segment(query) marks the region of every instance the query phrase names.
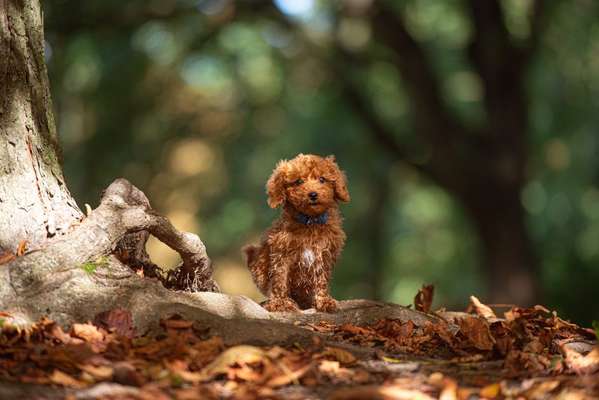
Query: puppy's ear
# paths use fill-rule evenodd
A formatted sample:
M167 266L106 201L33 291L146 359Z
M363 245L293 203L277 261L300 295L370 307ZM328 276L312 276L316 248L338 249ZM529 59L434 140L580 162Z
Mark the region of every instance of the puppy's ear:
M335 199L344 202L350 202L350 196L347 187L347 182L346 177L344 172L340 170L335 160L335 155L330 155L325 158L330 165L334 179L334 187Z
M289 163L285 160L281 160L277 165L270 177L266 185L266 189L268 197L267 201L269 206L272 208L276 208L280 206L284 203L286 199L285 194L285 185L286 171Z

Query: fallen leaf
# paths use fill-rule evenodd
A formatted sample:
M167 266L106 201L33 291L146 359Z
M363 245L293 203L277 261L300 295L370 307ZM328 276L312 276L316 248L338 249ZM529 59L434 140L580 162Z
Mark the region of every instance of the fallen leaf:
M19 257L25 254L25 253L27 249L27 244L28 244L26 240L22 240L19 244L16 251L16 256Z
M72 337L68 334L64 332L60 325L56 324L50 328L50 335L52 336L59 341L63 343L69 343L72 341Z
M84 365L79 365L79 369L89 374L97 380L107 380L112 378L113 374L113 368L109 366L96 366L88 364L82 364Z
M183 369L178 369L174 370L171 370L171 371L185 381L193 383L197 383L201 382L205 379L205 375L199 372L194 372Z
M329 374L337 374L340 368L340 364L338 361L322 360L319 365L318 369L323 372Z
M339 389L333 392L329 399L332 400L362 400L366 399L373 400L433 400L433 397L423 392L417 390L405 389L398 386L380 386L371 385L367 386L345 388Z
M533 399L544 399L553 397L551 393L557 389L561 385L560 381L556 380L546 380L548 381L543 381L535 385L529 390L525 394L526 398Z
M481 316L491 321L497 320L497 317L492 309L488 306L480 302L478 298L474 296L470 296L470 306L476 314Z
M267 381L266 385L270 387L277 387L287 385L291 383L297 383L299 379L305 375L313 366L312 364L308 364L294 371L287 372L279 376L273 378Z
M561 400L588 400L592 398L588 396L585 390L581 389L570 388L566 388L553 397L556 399ZM595 399L597 397L592 397Z
M492 399L496 398L499 394L501 389L501 387L498 383L494 383L483 387L480 391L480 397Z
M266 378L267 372L262 370L263 369L249 367L251 366L244 364L242 365L229 368L227 375L227 379L232 380L238 381L240 380L248 382L252 382L261 384L264 380Z
M416 295L414 301L415 309L422 312L428 313L431 309L434 293L434 285L423 285Z
M77 323L72 326L71 330L71 334L74 336L82 339L89 342L95 342L104 340L104 335L99 331L97 327L91 324L79 324Z
M464 317L457 320L460 330L466 337L474 347L480 350L491 350L493 347L495 342L493 337L491 334L487 321L478 317Z
M322 354L324 356L331 356L343 364L351 364L355 362L357 358L353 354L346 350L340 348L334 347L327 347Z
M144 383L144 378L136 369L131 363L124 361L118 362L113 365L113 380L116 382L124 385L141 387Z
M428 383L435 386L442 386L445 378L442 372L432 372L428 377Z
M230 367L235 364L246 364L259 362L267 360L265 351L257 347L246 345L239 345L228 349L221 353L218 357L200 371L203 375L203 380L208 380L218 375L227 373L229 368Z
M543 352L545 348L545 346L536 338L535 338L529 342L524 346L523 351L533 353L539 354Z
M112 331L121 336L132 338L136 336L135 328L134 327L131 312L127 310L118 308L100 313L94 318L94 324L107 330Z
M439 396L439 400L457 400L457 392L458 386L456 381L452 379L446 378L443 383L443 388Z
M86 384L59 370L55 369L49 377L50 381L53 383L68 387L75 388L82 388L87 386Z
M504 365L507 370L516 375L523 370L531 372L534 371L543 371L551 366L551 360L546 356L533 353L515 350L511 350L507 355L505 359Z
M585 355L576 350L573 343L568 343L561 346L561 349L564 355L566 365L571 369L578 374L590 374L599 371L599 347L595 346Z

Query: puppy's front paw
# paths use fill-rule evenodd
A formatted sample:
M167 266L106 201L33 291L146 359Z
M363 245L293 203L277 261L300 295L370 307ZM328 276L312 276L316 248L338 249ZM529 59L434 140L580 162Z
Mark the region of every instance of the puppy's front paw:
M296 302L290 298L271 298L267 300L263 306L267 310L273 312L288 312L299 311L299 308Z
M336 300L329 296L316 296L314 305L317 311L331 313L337 311L338 305Z

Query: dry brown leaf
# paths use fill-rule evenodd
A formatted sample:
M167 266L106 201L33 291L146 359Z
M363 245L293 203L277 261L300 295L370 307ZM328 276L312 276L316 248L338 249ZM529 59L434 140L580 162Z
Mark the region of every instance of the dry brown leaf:
M55 369L49 377L50 381L53 383L64 386L74 388L82 388L87 386L86 384L59 370Z
M416 295L414 301L415 309L422 312L428 313L430 310L432 305L434 293L434 285L423 285Z
M295 383L307 373L311 369L313 365L310 363L294 371L288 372L273 378L267 381L266 385L270 387L277 387L287 385L293 383Z
M515 350L511 350L506 356L504 364L506 369L512 373L518 374L520 371L525 370L531 372L539 372L548 369L551 365L551 360L546 356L533 353Z
M253 368L245 364L238 367L229 368L227 375L227 379L232 380L239 380L261 384L265 379L266 374L257 368Z
M460 400L468 400L480 398L478 389L473 387L459 387L457 391L457 398Z
M439 400L457 400L457 393L458 385L456 381L452 379L446 378L443 383L443 388L439 396Z
M322 354L324 356L331 356L343 364L351 364L355 362L357 358L353 354L346 350L340 348L334 347L327 347Z
M113 309L115 310L106 311L98 314L94 319L94 324L107 330L112 331L124 337L132 338L136 336L131 313L127 310L123 309Z
M136 369L131 363L126 361L121 361L123 362L118 362L113 365L114 370L113 374L113 378L115 382L125 385L132 386L142 386L144 383L144 378Z
M367 328L362 327L350 324L343 324L339 329L355 335L365 336L371 334L371 330Z
M542 353L544 351L545 347L540 341L539 339L535 338L534 338L524 346L523 351L538 354Z
M480 391L480 397L491 399L497 398L500 393L501 389L501 387L499 383L498 383L494 383L483 387Z
M572 343L568 343L561 346L562 353L564 354L566 365L571 369L578 374L590 374L599 371L599 347L595 346L585 355L575 350Z
M493 348L495 341L490 331L488 323L483 319L479 317L464 317L458 319L457 322L461 331L475 348L487 351Z
M341 367L340 368L340 364L338 361L322 360L317 368L321 371L328 374L333 374L333 375L338 373Z
M27 249L27 244L28 244L26 240L22 240L19 244L16 251L16 256L19 257L25 254L25 253Z
M113 374L113 368L109 366L96 366L88 364L84 364L78 366L80 370L84 371L91 375L94 379L99 380L107 380L112 378Z
M197 383L201 382L205 380L205 376L201 373L197 372L193 372L185 370L178 370L175 372L173 372L185 381L192 383Z
M208 380L220 374L226 374L231 366L235 364L244 364L255 363L264 361L268 361L265 351L257 347L246 345L239 345L228 349L221 353L218 357L200 371L204 380Z
M69 343L72 341L72 337L68 334L64 332L60 326L61 325L54 324L50 329L50 335L52 336L59 341L63 343Z
M104 340L104 335L99 331L97 327L91 324L77 324L77 323L72 326L71 330L71 334L74 336L82 339L89 342L96 342Z
M584 389L565 388L556 395L552 397L559 400L583 400L596 399L596 396L592 397L589 396Z
M550 393L554 391L560 386L561 382L558 380L547 380L539 383L535 385L529 390L525 394L526 398L531 399L545 399L553 397Z
M405 389L398 386L379 386L371 385L367 386L345 388L334 391L330 397L330 400L362 400L366 399L371 400L433 400L433 397L423 392L415 390Z
M474 296L470 296L470 306L476 314L481 316L489 320L493 321L497 319L497 317L492 309L488 306L480 302L478 298Z

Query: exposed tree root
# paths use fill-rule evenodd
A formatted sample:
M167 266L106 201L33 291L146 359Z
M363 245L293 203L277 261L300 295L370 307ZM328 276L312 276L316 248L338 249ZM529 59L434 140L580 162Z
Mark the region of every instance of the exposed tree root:
M304 342L320 335L298 325L325 321L337 324L350 323L356 324L372 322L382 318L410 319L418 325L436 318L396 305L359 300L340 302L341 310L334 314L319 313L311 310L300 313L270 313L248 298L217 293L218 287L211 276L211 264L203 244L198 236L176 230L169 221L152 210L145 195L123 178L112 183L104 192L100 206L64 236L51 242L44 249L27 254L0 268L0 309L14 315L8 322L25 327L45 315L65 326L74 322L92 320L99 313L118 308L127 309L132 313L134 324L139 334L157 328L160 319L176 314L205 326L210 334L221 335L227 344L243 343L274 344ZM181 254L182 262L176 273L165 279L161 277L157 268L150 260L144 247L150 233ZM145 274L138 274L135 270L142 270Z

